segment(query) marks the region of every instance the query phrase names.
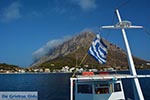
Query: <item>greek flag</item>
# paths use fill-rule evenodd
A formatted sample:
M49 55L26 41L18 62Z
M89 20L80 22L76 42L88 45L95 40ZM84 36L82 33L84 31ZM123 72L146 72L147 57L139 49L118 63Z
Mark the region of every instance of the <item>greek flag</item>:
M104 43L100 37L100 36L98 33L95 39L92 43L92 44L89 49L88 53L92 55L99 63L104 64L106 63L107 47Z

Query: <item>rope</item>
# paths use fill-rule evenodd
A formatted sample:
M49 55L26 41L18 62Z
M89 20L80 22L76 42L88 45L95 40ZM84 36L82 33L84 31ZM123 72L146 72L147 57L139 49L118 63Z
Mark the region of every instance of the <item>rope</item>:
M106 40L107 40L112 30L111 29L109 30L108 31L106 35ZM110 24L114 25L115 17L115 12L112 19L112 23Z
M129 0L128 0L124 2L117 7L117 9L118 9L128 4Z
M81 65L87 56L89 54L86 53L80 63L79 66L81 66ZM75 68L75 72L74 70L72 77L75 77L76 72L77 72L76 68ZM75 67L78 67L77 64Z
M81 65L87 56L89 54L86 53L80 63L79 66L81 66Z

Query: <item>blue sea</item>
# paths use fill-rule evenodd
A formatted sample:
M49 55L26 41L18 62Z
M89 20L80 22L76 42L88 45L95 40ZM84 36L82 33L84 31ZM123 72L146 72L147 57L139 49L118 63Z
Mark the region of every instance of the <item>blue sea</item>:
M37 91L38 93L38 100L70 100L70 78L72 74L68 73L43 73L41 74L0 74L0 92L7 91ZM145 99L146 100L150 100L150 78L143 78L139 80L141 81L140 82L141 86ZM125 93L126 97L126 98L130 98L133 99L132 87L131 80L129 79L123 79L123 86L128 88L124 88ZM140 70L139 69L138 74L150 74L150 70ZM121 73L130 73L127 71L121 71L123 72L118 72Z

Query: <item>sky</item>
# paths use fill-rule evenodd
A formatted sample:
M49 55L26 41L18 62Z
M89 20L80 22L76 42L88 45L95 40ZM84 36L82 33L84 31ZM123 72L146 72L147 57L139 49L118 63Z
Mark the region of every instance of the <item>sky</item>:
M5 63L17 65L22 67L26 67L30 65L37 58L45 54L49 49L54 47L69 39L74 36L78 35L79 33L87 30L98 31L102 25L110 25L115 24L118 22L117 18L115 14L115 9L117 8L119 9L122 20L127 20L131 21L135 25L140 25L144 26L144 31L143 29L138 29L126 30L128 38L132 53L137 57L147 60L150 60L150 33L146 33L145 30L150 31L150 0L0 0L0 63ZM102 37L122 48L125 48L121 32L120 30L107 30L101 29L100 32Z

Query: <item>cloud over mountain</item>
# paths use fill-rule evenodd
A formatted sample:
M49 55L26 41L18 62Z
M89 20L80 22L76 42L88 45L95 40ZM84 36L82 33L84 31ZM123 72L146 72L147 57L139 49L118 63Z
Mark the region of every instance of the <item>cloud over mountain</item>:
M68 40L69 38L70 40L70 36L65 36L65 37L58 39L54 39L49 41L43 46L39 49L34 52L33 51L32 57L33 55L33 60L35 60L35 61L39 59L43 56L49 53L56 47L60 45L64 42Z

